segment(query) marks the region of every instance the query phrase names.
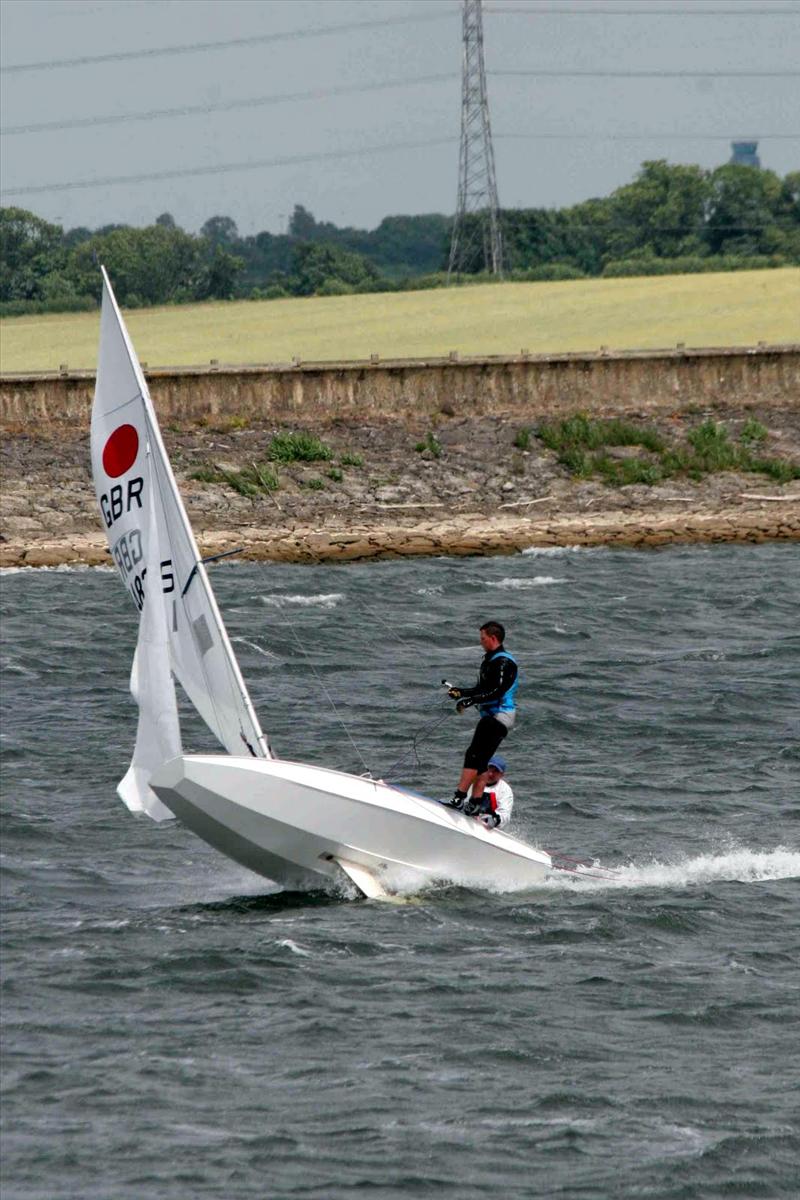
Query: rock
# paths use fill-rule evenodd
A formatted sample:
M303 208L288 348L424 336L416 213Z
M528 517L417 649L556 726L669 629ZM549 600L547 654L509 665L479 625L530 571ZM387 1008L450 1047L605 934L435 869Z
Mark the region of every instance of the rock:
M375 490L375 498L378 502L385 503L392 503L401 502L405 499L406 489L398 486L381 486Z
M513 481L508 480L503 484L501 489L503 493L509 493L514 491L516 486Z

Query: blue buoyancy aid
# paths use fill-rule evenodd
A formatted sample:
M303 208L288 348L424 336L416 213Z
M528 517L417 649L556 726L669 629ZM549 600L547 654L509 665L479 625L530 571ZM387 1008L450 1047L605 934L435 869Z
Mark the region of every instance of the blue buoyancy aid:
M510 688L502 695L498 699L479 705L479 712L481 716L492 716L498 713L504 713L514 712L516 708L516 693L518 688L520 676L518 671L516 678ZM500 658L505 658L517 665L516 659L507 651L503 649L492 654L490 661Z

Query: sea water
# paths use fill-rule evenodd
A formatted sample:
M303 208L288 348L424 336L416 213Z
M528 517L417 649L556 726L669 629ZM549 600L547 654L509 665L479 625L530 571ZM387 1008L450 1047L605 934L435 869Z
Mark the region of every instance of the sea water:
M397 779L436 797L452 791L475 716L454 716L440 682L472 683L479 662L478 625L503 620L522 671L521 717L504 747L516 796L513 830L526 839L598 863L591 876L563 875L524 895L443 887L390 904L357 901L350 890L289 894L226 860L175 823L130 816L113 790L132 753L137 718L127 690L137 615L112 571L7 571L3 577L3 1200L184 1200L188 1198L417 1198L796 1197L800 1175L797 1119L800 910L800 552L795 544L626 551L538 551L509 558L410 560L347 566L220 565L212 578L253 698L278 755ZM199 720L184 714L186 748L212 748Z

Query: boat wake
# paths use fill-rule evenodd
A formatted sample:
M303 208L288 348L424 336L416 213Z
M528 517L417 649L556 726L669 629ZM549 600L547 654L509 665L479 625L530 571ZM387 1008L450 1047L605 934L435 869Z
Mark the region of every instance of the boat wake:
M774 880L800 878L800 851L781 846L771 850L756 851L745 848L735 848L722 853L712 853L666 862L655 860L643 863L632 863L616 867L608 867L601 863L579 863L559 870L541 886L546 890L580 890L689 888L715 882L732 882L755 883Z

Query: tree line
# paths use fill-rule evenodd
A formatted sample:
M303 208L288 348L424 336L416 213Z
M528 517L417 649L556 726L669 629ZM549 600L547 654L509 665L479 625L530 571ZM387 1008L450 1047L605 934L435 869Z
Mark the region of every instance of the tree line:
M220 299L328 295L441 286L445 283L452 219L440 214L386 217L372 232L318 221L301 205L295 205L287 233L242 236L230 216L212 216L197 235L182 230L168 212L143 229L122 225L67 230L20 208L0 208L0 314L93 308L100 296L99 262L108 268L121 304L130 307ZM710 170L658 160L644 163L634 180L606 196L563 209L509 209L500 213L505 273L509 279L556 279L752 268L800 263L800 170L784 177L758 168L730 164ZM457 282L483 280L478 250Z

